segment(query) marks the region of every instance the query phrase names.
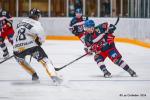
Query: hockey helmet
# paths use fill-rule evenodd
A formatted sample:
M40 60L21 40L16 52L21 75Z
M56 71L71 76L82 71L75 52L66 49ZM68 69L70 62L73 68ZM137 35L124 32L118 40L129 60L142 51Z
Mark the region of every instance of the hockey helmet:
M75 11L75 13L79 13L82 14L82 9L81 8L77 8Z
M41 13L39 9L34 8L30 10L29 14L29 18L31 18L40 17L41 15Z
M84 27L87 28L95 27L95 24L93 20L86 20L84 24Z

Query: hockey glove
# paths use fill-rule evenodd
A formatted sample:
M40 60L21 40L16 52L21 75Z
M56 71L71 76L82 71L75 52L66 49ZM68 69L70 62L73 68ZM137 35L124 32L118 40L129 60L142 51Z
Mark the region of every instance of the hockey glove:
M116 29L115 25L111 24L110 25L108 31L108 33L114 33L114 32Z
M84 49L87 54L91 54L93 52L91 48L92 47L88 47L84 48Z
M76 36L80 35L75 31L77 30L73 30L72 33Z
M39 41L39 37L37 36L35 40L35 41L39 47L40 46L43 44Z
M74 27L70 27L69 29L72 33L73 34L76 36L78 35Z

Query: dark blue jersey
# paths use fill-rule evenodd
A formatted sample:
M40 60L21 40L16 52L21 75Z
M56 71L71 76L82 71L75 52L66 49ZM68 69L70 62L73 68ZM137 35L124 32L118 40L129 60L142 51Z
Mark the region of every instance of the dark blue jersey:
M70 23L70 25L69 25L71 30L74 35L77 35L84 32L84 28L83 25L86 20L88 20L88 17L83 17L79 18L73 17Z

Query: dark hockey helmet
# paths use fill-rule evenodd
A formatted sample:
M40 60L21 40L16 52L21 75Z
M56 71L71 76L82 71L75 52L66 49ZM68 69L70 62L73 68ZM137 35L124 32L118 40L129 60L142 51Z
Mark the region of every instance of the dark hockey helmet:
M40 17L41 15L41 13L39 9L34 8L30 10L29 14L29 18L31 18Z
M87 28L95 27L95 24L93 20L86 20L84 24L84 27Z
M82 14L82 9L81 8L77 8L75 11L75 13L79 13Z

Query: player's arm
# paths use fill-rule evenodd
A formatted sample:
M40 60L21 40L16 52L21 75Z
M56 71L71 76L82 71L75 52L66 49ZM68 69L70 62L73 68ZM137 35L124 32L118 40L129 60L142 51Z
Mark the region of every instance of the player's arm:
M76 33L76 30L74 26L75 22L74 19L72 19L69 25L69 29L72 33L72 34L76 35L77 31Z
M95 30L100 33L107 33L108 31L108 23L106 22L101 24L100 24L95 27Z
M35 40L35 41L38 45L42 45L45 41L45 33L43 28L41 26L41 28L36 35L37 35L37 36Z
M108 28L108 33L114 33L115 29L116 31L116 26L112 24L110 24Z
M113 42L115 37L112 33L114 33L114 32L116 29L115 25L112 24L108 25L108 23L103 23L99 25L96 27L97 32L98 31L100 31L100 33L104 36L101 38L105 38L106 41L110 44Z
M10 27L12 27L13 19L13 18L10 14L9 12L6 12L5 18L6 16L5 20L6 24Z
M39 46L43 44L42 43L46 42L45 41L45 33L43 27L42 28L41 24L38 25L37 24L35 28L34 26L31 30L31 33L28 35L31 35L34 39L35 41Z
M114 33L114 32L116 29L115 25L111 24L109 26L107 22L104 23L100 24L99 25L95 27L96 31L100 32L101 33Z
M106 35L106 39L109 45L110 44L114 42L114 40L115 36L113 34L116 29L115 25L111 24L110 24L108 28L108 33Z
M85 44L87 48L86 49L88 50L85 50L89 53L93 52L92 49L93 42L92 41L92 37L89 35L85 35L84 42L85 40Z

